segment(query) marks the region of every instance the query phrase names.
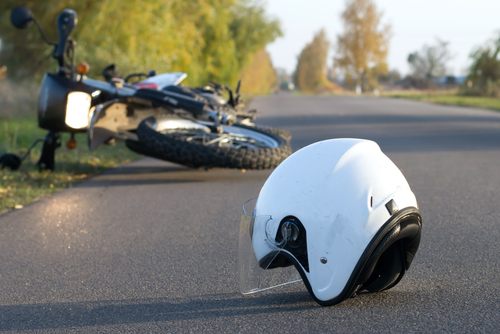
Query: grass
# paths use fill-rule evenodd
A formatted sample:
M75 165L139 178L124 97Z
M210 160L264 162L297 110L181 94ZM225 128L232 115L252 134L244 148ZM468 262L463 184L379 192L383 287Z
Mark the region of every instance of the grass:
M409 99L445 105L454 105L490 109L500 111L500 98L468 96L464 96L458 95L456 91L435 91L437 92L429 91L398 91L396 92L388 92L384 93L384 96L395 98L400 98Z
M90 152L87 147L86 134L78 134L76 138L78 143L77 149L71 150L66 148L65 143L70 136L64 133L61 138L62 145L56 152L56 171L52 172L47 171L39 172L36 166L37 161L41 151L41 143L32 151L18 171L12 171L5 169L0 169L0 213L15 208L20 208L27 204L57 191L68 187L77 182L108 169L137 158L136 154L127 149L123 143L119 143L113 146L101 146L96 151ZM37 127L37 119L32 116L0 117L0 153L9 152L23 155L26 150L35 139L44 137L45 132Z

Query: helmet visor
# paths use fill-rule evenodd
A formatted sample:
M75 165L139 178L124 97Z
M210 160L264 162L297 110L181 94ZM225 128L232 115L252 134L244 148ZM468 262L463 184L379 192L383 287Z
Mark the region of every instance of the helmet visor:
M255 199L245 203L243 207L243 213L241 217L239 239L239 261L240 283L240 290L242 294L250 294L302 281L300 274L292 264L287 260L289 255L288 251L284 249L286 245L286 237L280 241L276 241L277 229L279 222L275 221L271 215L255 215ZM281 227L282 230L286 231L286 227Z

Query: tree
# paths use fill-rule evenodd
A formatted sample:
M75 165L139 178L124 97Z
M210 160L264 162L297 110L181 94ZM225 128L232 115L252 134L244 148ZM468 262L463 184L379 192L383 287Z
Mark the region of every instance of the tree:
M374 89L377 85L377 77L382 74L386 73L388 69L387 62L387 57L390 35L390 27L388 24L382 25L381 21L382 17L382 13L378 11L372 0L347 0L346 7L341 16L344 28L343 33L337 36L337 54L334 60L335 66L343 75L348 86L359 88L363 91Z
M413 80L423 86L426 87L432 84L432 79L445 75L447 70L447 62L452 58L448 47L449 43L442 40L437 39L435 45L424 45L421 50L410 53L407 59L412 73L411 75Z
M259 95L270 93L277 85L277 76L269 54L265 49L261 49L252 56L247 66L243 70L241 75L242 87L242 94Z
M496 38L486 43L485 45L474 50L471 55L472 61L466 81L465 93L472 95L480 95L496 97L500 97L500 31Z
M313 40L304 47L299 56L296 69L294 75L294 83L299 90L307 92L318 92L325 88L328 84L327 75L327 59L329 44L324 30L321 30L314 36Z
M236 4L233 8L231 14L232 19L229 28L235 44L235 50L236 58L239 64L246 65L255 54L262 51L262 47L273 41L283 35L278 20L267 17L264 8L257 2L253 2L248 0L244 0Z
M96 76L100 74L102 68L110 63L117 63L119 71L123 74L154 69L158 72L175 71L184 71L188 73L190 84L202 84L209 80L220 81L224 83L234 84L253 54L280 35L279 22L266 16L263 6L259 2L252 0L198 0L194 1L176 0L129 0L125 1L115 0L100 1L96 0L79 1L75 0L1 0L0 5L0 38L2 42L2 49L0 53L0 63L8 66L10 75L19 78L31 78L42 73L53 64L49 56L52 49L43 43L34 27L19 31L10 26L9 17L11 8L20 4L29 6L51 39L56 40L55 21L58 12L64 8L70 7L77 11L79 23L72 35L77 42L76 61L87 61L91 66L91 75Z

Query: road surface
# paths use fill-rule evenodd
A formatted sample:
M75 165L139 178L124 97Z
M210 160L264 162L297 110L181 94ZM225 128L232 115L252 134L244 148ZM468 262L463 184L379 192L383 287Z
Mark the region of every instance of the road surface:
M26 207L0 216L0 331L94 332L208 332L219 333L294 332L500 332L500 113L455 107L445 107L409 101L366 97L311 97L276 95L254 100L254 106L262 111L259 120L262 124L289 129L292 133L294 150L321 139L340 137L361 137L375 140L403 171L416 195L423 213L424 223L422 242L411 269L396 287L384 293L359 296L332 307L320 307L310 297L302 284L248 298L238 294L237 244L241 204L256 195L270 171L193 170L151 159L144 159L111 171Z

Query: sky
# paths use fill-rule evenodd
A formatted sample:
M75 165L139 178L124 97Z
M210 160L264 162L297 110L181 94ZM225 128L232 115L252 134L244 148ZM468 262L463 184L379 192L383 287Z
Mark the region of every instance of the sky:
M409 53L420 50L424 44L433 44L437 38L449 42L449 49L453 57L448 63L449 74L460 75L465 74L467 67L470 62L469 55L474 48L480 46L493 37L495 32L500 31L500 0L375 0L376 5L383 13L383 22L388 23L392 26L392 35L388 58L389 67L407 75L409 71L406 60ZM342 32L341 13L345 7L345 0L267 0L266 5L269 17L279 18L284 35L271 44L267 48L271 55L275 67L284 68L291 73L295 68L298 55L306 43L310 42L317 31L324 28L332 44L330 60L332 58L335 45L336 36Z

